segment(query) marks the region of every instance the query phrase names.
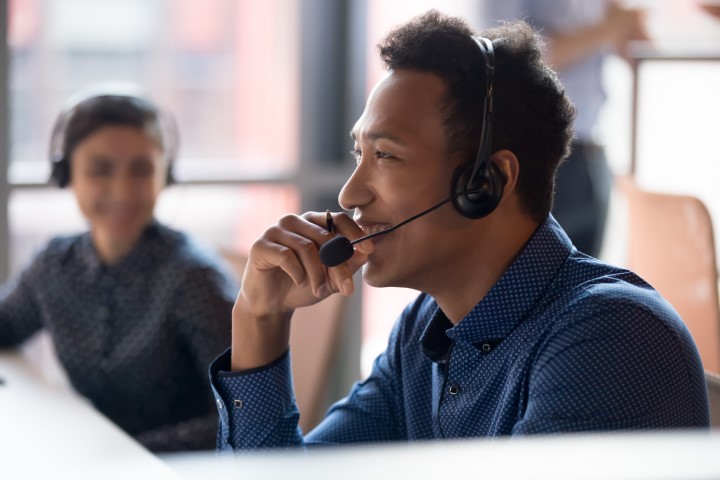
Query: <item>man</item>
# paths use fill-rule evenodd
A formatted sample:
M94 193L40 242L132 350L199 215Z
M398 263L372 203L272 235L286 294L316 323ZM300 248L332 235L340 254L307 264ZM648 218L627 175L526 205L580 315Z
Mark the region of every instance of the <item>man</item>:
M607 266L577 251L551 215L553 176L571 141L573 110L554 74L542 61L539 37L523 22L491 29L476 39L463 21L431 11L390 33L379 48L389 72L375 87L352 131L357 168L340 193L340 204L355 216L315 214L284 217L253 245L233 315L232 349L213 362L211 376L221 418L218 447L222 450L287 446L621 429L708 427L708 410L702 366L691 338L677 314L652 288L630 272ZM363 266L363 277L370 285L411 287L423 292L401 315L370 376L330 410L324 421L304 438L297 428L298 412L293 399L288 342L292 311L337 293L353 294L352 273ZM324 268L318 249L339 234L351 239L384 231L448 198L455 199L390 233L357 243L351 257L337 266Z

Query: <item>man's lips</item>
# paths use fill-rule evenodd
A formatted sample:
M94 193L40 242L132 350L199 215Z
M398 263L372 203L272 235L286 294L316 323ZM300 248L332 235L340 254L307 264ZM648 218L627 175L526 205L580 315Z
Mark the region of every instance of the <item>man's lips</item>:
M362 215L357 214L353 219L356 224L361 228L365 235L373 234L384 231L392 227L392 224L387 223L368 218Z
M375 223L373 224L369 224L357 223L363 231L365 235L369 235L378 233L389 229L392 226L388 224Z

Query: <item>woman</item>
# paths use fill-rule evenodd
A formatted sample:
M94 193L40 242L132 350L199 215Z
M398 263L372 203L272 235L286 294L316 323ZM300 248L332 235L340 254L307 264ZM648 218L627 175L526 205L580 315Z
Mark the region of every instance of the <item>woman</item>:
M198 247L184 234L161 225L154 218L155 202L170 176L177 143L172 121L150 102L136 95L102 94L83 99L59 116L51 143L52 179L62 187L70 185L90 228L86 234L53 239L20 276L0 289L0 346L16 346L40 329L47 329L72 385L101 411L152 451L213 449L218 415L208 388L207 367L215 355L229 345L232 306L238 290L231 276L212 254Z

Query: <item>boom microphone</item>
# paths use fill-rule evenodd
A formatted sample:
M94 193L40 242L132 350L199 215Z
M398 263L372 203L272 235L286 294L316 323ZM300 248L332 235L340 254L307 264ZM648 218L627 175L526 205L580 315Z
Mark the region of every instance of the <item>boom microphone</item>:
M481 193L485 190L482 189L472 189L459 192L447 198L427 209L386 230L366 235L351 241L344 236L338 236L330 240L321 246L319 252L321 263L328 267L335 267L345 262L351 258L354 252L353 245L369 239L390 233L404 225L429 213L460 196Z

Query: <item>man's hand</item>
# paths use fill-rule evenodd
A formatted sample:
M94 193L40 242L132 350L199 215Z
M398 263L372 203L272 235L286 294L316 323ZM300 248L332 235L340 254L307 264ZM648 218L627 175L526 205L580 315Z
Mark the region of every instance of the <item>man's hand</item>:
M233 310L232 370L241 370L262 366L276 359L287 349L290 329L290 318L294 309L314 304L336 292L350 296L354 291L353 274L367 261L367 257L372 251L372 242L359 242L352 258L345 263L333 268L326 268L320 262L319 247L340 233L352 240L365 234L350 217L343 213L333 215L336 234L326 230L326 213L310 212L300 216L288 215L280 219L277 224L267 230L252 246L242 282L242 286Z

